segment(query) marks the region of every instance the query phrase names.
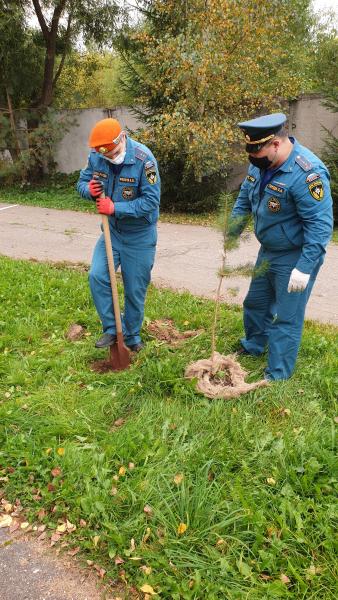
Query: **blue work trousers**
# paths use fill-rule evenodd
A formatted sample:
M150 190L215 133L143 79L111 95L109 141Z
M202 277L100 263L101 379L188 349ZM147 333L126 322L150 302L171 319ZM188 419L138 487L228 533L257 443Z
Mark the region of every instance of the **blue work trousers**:
M306 305L319 270L323 262L322 257L312 271L308 285L303 292L294 292L288 293L287 289L292 269L296 266L300 254L299 250L288 252L269 252L261 249L255 266L260 265L263 260L267 260L269 264L268 270L264 274L253 279L243 305L244 309L243 319L244 319L245 338L241 339L241 343L247 352L257 356L263 353L268 345L268 364L265 374L267 378L272 380L287 379L291 376L294 370L301 339Z
M150 225L145 227L124 231L118 230L114 227L110 227L115 269L116 271L120 265L124 287L124 312L122 316L123 333L126 344L133 345L141 341L140 333L144 315L144 306L147 288L149 284L155 256L157 236L156 226ZM104 333L116 334L116 329L109 272L104 238L102 234L95 247L89 277L90 288L96 308L101 320Z

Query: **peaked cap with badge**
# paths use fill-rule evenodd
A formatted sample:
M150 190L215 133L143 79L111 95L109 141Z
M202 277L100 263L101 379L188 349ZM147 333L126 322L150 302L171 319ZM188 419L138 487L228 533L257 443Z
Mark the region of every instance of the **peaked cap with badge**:
M282 129L287 119L286 115L282 113L274 113L272 114L266 115L240 123L238 125L245 135L246 145L246 151L249 153L256 153Z

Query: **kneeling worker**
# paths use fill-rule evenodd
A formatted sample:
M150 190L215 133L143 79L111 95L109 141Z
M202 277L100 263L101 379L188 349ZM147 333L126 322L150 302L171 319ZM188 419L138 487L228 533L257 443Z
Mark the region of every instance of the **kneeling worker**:
M244 322L245 336L241 341L241 352L257 356L263 353L268 345L268 364L265 374L267 380L288 379L293 373L301 339L306 305L319 270L324 260L326 248L331 236L333 223L331 195L328 170L320 159L308 149L299 144L296 139L288 136L284 126L286 119L285 114L277 113L256 118L239 124L245 135L247 154L251 164L233 209L230 229L235 235L244 228L243 216L253 213L255 234L261 245L256 266L267 260L268 268L263 274L253 279L244 302Z
M142 144L128 137L118 121L110 117L97 122L90 133L89 144L91 150L86 168L81 171L77 188L82 197L95 201L99 213L108 215L114 256L115 270L120 266L124 285L124 314L122 318L124 341L131 351L139 352L144 345L140 336L140 332L143 320L145 298L155 257L160 198L160 179L156 160L150 150ZM97 348L108 347L116 342L116 330L109 273L104 238L102 234L95 247L89 277L91 291L96 308L102 322L103 334L95 344Z

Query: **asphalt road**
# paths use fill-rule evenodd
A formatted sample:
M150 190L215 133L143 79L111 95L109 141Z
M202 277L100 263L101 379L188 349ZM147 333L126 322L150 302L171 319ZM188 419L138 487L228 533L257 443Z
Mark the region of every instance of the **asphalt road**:
M0 204L0 254L16 258L28 259L33 258L40 261L83 263L89 264L95 242L100 234L100 216L91 214L19 205ZM221 263L221 238L217 231L209 227L160 223L156 261L151 279L155 285L169 287L178 290L188 290L195 295L214 297L217 284L217 272ZM338 244L329 244L326 259L315 284L306 312L306 318L338 325ZM222 298L225 302L241 304L244 298L249 285L248 278L237 277L225 280ZM233 265L255 260L259 245L252 234L249 239L242 242L239 249L232 252L229 256L229 263Z
M57 557L46 545L31 538L14 534L10 534L8 528L0 529L0 600L103 600L103 589L99 590L94 576L87 571L78 569L73 559Z

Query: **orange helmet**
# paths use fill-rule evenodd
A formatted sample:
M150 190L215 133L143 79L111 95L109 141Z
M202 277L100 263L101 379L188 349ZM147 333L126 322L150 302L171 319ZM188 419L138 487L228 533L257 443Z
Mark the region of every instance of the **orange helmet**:
M106 153L113 149L119 142L119 137L121 133L122 129L121 124L115 119L111 118L107 118L99 121L95 124L90 133L89 140L89 146L102 153Z

